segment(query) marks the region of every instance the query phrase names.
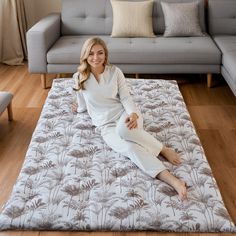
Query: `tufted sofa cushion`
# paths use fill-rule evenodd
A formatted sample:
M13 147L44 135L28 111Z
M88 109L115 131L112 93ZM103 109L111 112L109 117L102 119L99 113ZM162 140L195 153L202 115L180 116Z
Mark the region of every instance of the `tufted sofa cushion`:
M234 0L226 0L228 1L220 0L209 0L208 15L209 33L212 35L236 35L236 1Z
M147 63L168 64L220 64L221 60L221 55L216 46L213 42L210 37L191 37L165 38L161 36L154 38L109 38L111 37L102 35L101 37L106 43L108 47L110 55L109 60L113 63L125 63L129 64L136 63L149 64ZM63 36L56 42L47 54L47 59L48 63L57 64L64 63L65 61L69 64L78 63L80 55L80 50L84 41L91 36L82 36Z
M232 77L235 84L236 86L236 50L235 52L224 54L222 60L222 64L223 64L225 68L229 73Z
M225 36L215 36L213 37L216 43L221 50L223 55L222 56L222 68L224 68L224 74L226 74L229 78L230 76L230 82L227 83L231 83L231 88L232 86L235 88L234 92L236 96L236 35L232 36L227 35Z
M209 11L208 17L209 31L218 47L222 53L222 57L221 72L223 76L232 90L236 97L236 0L208 0L208 13Z
M61 21L62 25L61 29L62 35L77 35L81 34L86 35L104 35L110 35L112 31L113 18L111 5L110 0L62 0L62 17ZM153 7L153 29L155 34L163 34L165 29L164 17L160 2L163 1L172 2L176 2L176 0L154 0ZM201 28L205 33L204 10L204 0L199 0L199 16ZM178 0L178 2L191 2L194 0ZM137 0L128 0L131 1L139 1ZM96 4L93 2L96 1ZM96 22L96 25L93 23Z
M224 36L220 35L218 36L213 36L213 38L217 44L220 48L222 52L222 53L231 52L235 52L236 54L236 35L228 35Z

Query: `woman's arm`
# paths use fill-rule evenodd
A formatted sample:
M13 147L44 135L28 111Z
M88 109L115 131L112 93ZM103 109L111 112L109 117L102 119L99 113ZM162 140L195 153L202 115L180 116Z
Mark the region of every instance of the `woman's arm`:
M77 104L72 103L72 110L74 111L78 111L76 112L81 113L87 110L86 103L83 95L81 90L77 91L76 92ZM78 72L73 75L73 78L75 82L75 89L78 89L79 87L79 74Z
M86 103L84 99L84 97L81 91L77 91L76 93L77 99L77 105L78 103L77 112L80 113L85 112L87 110Z
M137 119L139 118L138 114L140 114L140 113L131 96L129 92L129 90L126 84L125 78L124 75L121 70L117 68L118 72L117 71L118 75L118 88L120 99L121 102L124 107L126 112L128 115L128 116L125 120L125 122L127 126L129 129L133 129L138 127Z
M123 72L118 68L117 69L117 75L118 87L118 91L120 99L121 102L125 109L125 110L129 116L132 115L133 117L133 113L135 113L138 119L139 110L135 104L129 92L129 90L127 86Z

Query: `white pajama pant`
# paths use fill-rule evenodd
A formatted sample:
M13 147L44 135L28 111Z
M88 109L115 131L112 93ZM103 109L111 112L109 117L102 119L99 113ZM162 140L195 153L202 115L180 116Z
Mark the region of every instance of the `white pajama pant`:
M128 157L132 161L141 169L147 174L154 178L162 171L166 169L162 162L157 158L163 147L163 144L161 143L150 134L143 129L143 119L140 113L138 120L138 128L133 129L129 130L125 121L128 116L125 111L118 120L117 122L107 124L101 128L101 134L104 140L111 149Z

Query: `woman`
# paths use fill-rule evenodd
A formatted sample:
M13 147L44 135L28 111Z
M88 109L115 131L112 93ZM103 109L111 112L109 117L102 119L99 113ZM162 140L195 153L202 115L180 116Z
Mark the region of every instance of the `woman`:
M187 199L186 183L171 174L157 157L161 153L168 161L175 165L181 164L181 157L171 149L166 147L143 129L143 119L140 112L132 100L125 82L125 78L121 70L115 66L108 63L108 51L104 41L99 38L89 38L84 44L81 51L80 64L78 68L78 72L73 75L76 85L78 104L73 104L73 110L79 112L88 111L94 125L99 129L104 140L113 150L122 154L130 158L139 168L152 177L160 179L173 187L177 192L181 200Z

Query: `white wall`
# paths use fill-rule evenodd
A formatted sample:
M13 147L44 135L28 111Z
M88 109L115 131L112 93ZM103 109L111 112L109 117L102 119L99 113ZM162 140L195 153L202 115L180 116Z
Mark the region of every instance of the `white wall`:
M29 28L34 25L34 24L45 16L52 12L60 12L61 10L61 0L24 0L26 10L26 14L28 23L28 28Z

